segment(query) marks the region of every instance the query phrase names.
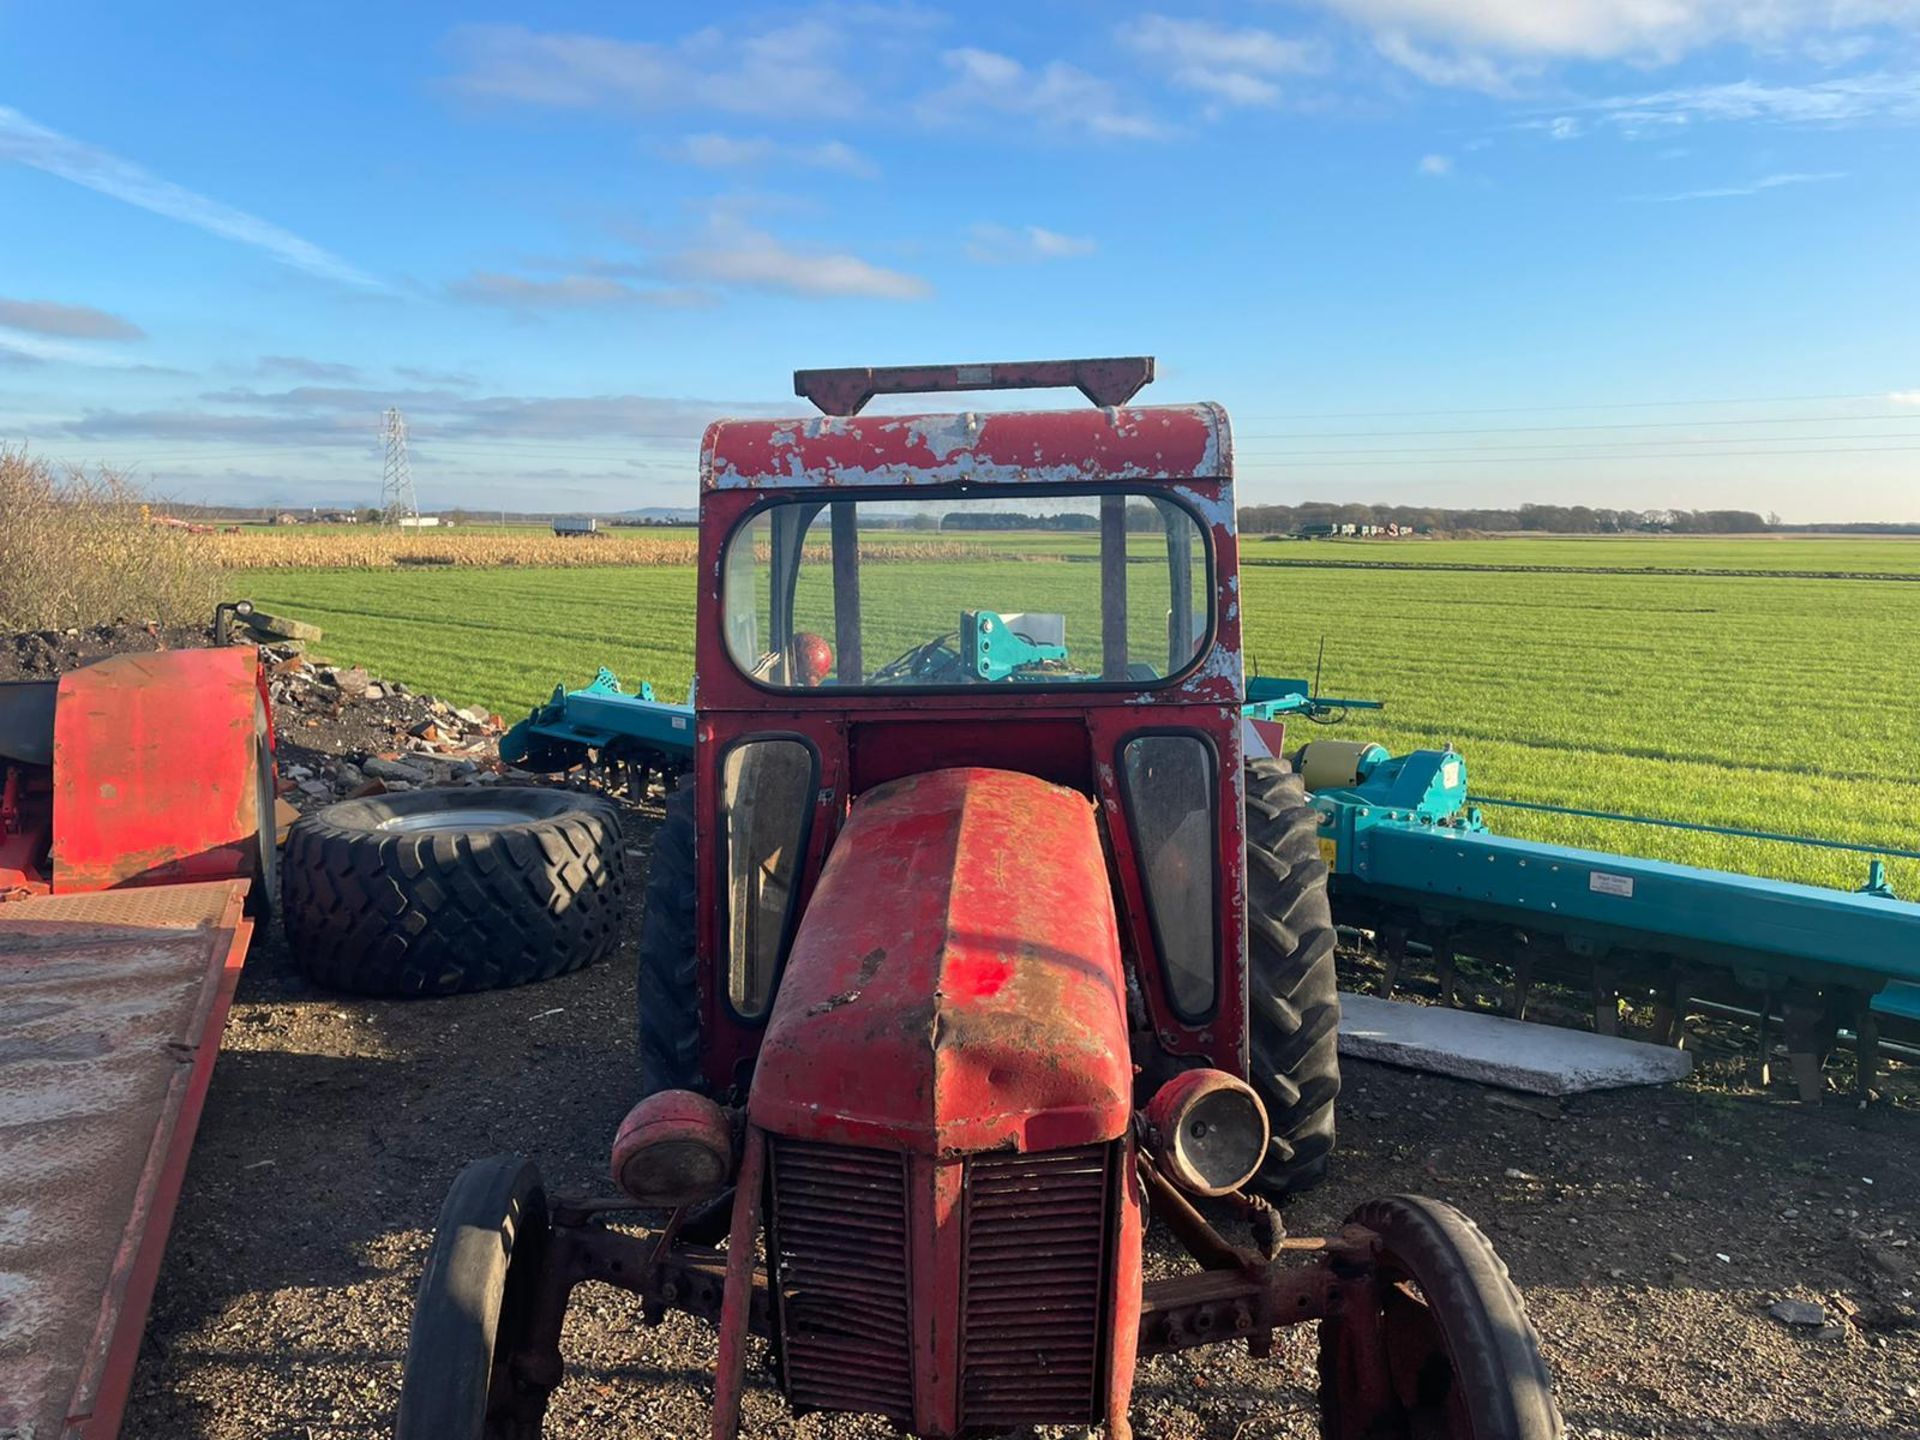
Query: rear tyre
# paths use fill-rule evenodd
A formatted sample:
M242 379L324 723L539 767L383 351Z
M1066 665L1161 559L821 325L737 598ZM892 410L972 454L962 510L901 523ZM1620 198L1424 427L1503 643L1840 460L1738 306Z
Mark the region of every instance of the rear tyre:
M431 996L503 988L562 975L598 959L617 943L624 891L624 861L617 813L607 803L559 790L511 787L412 791L345 801L303 817L292 827L282 865L284 923L293 959L312 979L331 988L364 995Z
M1335 973L1335 933L1328 895L1328 871L1317 846L1318 817L1308 802L1304 781L1278 759L1256 759L1245 767L1250 1082L1268 1109L1271 1131L1267 1157L1251 1185L1276 1201L1315 1185L1324 1178L1335 1142L1335 1102L1341 1087L1336 1037L1340 1016Z
M510 1362L526 1342L549 1237L548 1203L540 1175L533 1163L508 1155L471 1162L461 1171L443 1204L415 1301L394 1440L538 1440L550 1391L530 1384Z
M694 789L685 783L666 797L665 817L656 832L649 861L636 980L638 1050L643 1097L667 1089L705 1090L701 1074L698 975L694 944L696 870Z
M1341 1288L1342 1305L1320 1324L1320 1406L1324 1440L1561 1440L1564 1429L1539 1341L1519 1293L1490 1242L1464 1214L1444 1203L1414 1196L1392 1196L1363 1203L1345 1222L1378 1234L1381 1242L1370 1284Z

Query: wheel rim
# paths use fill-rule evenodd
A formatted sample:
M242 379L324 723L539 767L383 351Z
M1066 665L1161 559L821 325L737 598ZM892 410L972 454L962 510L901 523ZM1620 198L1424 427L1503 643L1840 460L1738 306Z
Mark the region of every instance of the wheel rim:
M1443 1332L1430 1306L1410 1280L1384 1286L1381 1320L1384 1347L1394 1396L1405 1418L1406 1433L1414 1440L1452 1440L1472 1436L1471 1421Z
M386 817L379 821L376 828L388 833L463 832L498 830L527 822L530 817L523 813L502 807L442 807Z
M1385 1269L1368 1285L1351 1292L1359 1303L1340 1317L1341 1337L1337 1371L1337 1425L1331 1433L1348 1440L1473 1440L1474 1429L1440 1321L1413 1280Z

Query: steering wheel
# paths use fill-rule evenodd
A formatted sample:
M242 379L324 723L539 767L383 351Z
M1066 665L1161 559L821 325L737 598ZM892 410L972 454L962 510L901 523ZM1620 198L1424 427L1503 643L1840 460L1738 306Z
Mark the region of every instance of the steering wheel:
M905 684L942 685L961 683L968 679L959 654L950 643L958 640L956 631L908 649L873 672L868 684L900 683Z

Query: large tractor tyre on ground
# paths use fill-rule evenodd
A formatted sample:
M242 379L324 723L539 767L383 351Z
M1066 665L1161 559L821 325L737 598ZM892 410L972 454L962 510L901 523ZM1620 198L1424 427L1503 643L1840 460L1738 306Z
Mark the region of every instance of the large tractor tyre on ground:
M607 803L564 791L512 787L414 791L345 801L304 817L292 827L282 865L284 923L294 962L314 980L333 989L375 996L438 996L514 986L569 973L604 955L617 942L624 895L624 859L617 813Z
M664 819L656 831L650 856L642 919L636 982L638 1050L643 1096L667 1089L705 1090L700 1070L698 971L694 945L696 879L694 789L685 783L666 797Z
M1319 1373L1322 1436L1327 1440L1562 1440L1564 1429L1537 1334L1504 1264L1478 1226L1451 1205L1417 1196L1390 1196L1364 1203L1344 1223L1374 1232L1380 1242L1369 1284L1344 1287L1339 1306L1320 1325Z
M520 1157L502 1156L472 1162L461 1171L443 1204L415 1301L394 1440L538 1440L549 1392L529 1385L509 1362L526 1337L538 1291L535 1284L549 1239L549 1211L538 1168Z
M1245 766L1250 1081L1267 1107L1271 1128L1268 1155L1252 1186L1275 1201L1311 1187L1324 1177L1335 1142L1335 1103L1340 1087L1337 1035L1340 1014L1335 971L1336 936L1328 894L1328 871L1317 845L1317 815L1308 802L1304 781L1280 760L1258 758Z

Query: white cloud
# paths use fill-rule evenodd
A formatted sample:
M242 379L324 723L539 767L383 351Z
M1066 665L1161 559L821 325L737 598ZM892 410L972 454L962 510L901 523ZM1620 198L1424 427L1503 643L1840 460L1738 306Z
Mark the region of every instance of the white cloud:
M1033 69L1008 56L968 46L945 52L941 59L953 76L951 84L924 99L919 110L924 119L949 122L985 113L1029 119L1059 130L1079 131L1101 139L1155 139L1166 135L1165 128L1149 115L1125 106L1113 84L1058 60Z
M683 287L641 287L604 274L565 274L549 279L478 270L449 286L450 293L462 300L520 311L553 310L583 310L643 306L659 308L696 308L713 303L711 294Z
M1537 65L1517 65L1498 62L1483 54L1458 52L1442 54L1416 44L1402 31L1386 31L1375 35L1375 46L1384 57L1434 86L1470 89L1498 96L1508 95L1515 90L1519 82L1537 73Z
M1912 0L1627 0L1319 0L1323 5L1372 29L1378 35L1399 34L1467 53L1488 51L1510 56L1669 62L1699 48L1727 41L1772 47L1812 38L1831 38L1878 26L1911 28L1920 25L1920 4Z
M543 33L518 24L474 24L457 27L448 42L464 68L450 81L454 89L472 97L576 109L607 108L641 111L700 111L783 117L843 117L858 112L863 102L862 90L842 64L848 41L838 26L813 15L751 34L708 26L670 44L634 41L581 33Z
M76 183L129 204L266 252L279 262L320 278L367 288L385 288L381 283L320 247L273 224L157 177L131 162L43 127L11 108L0 106L0 160L10 159Z
M785 165L839 172L859 178L875 178L879 170L869 159L842 141L828 141L815 144L787 144L764 137L733 137L720 134L696 134L685 137L666 151L673 158L708 169L751 168Z
M1573 139L1581 136L1582 128L1578 120L1570 116L1558 116L1548 123L1547 132L1552 140L1561 141Z
M696 441L711 420L725 414L790 414L793 404L620 395L538 396L497 395L467 396L445 390L395 391L390 389L303 387L282 392L228 391L200 396L203 403L221 408L138 411L95 409L53 425L49 433L77 440L159 440L216 443L244 440L254 447L346 446L365 450L372 438L366 415L393 403L406 408L417 442L479 438L576 441L582 437Z
M1233 28L1202 21L1151 14L1121 26L1117 33L1121 43L1166 67L1173 83L1231 105L1272 105L1282 94L1274 77L1313 73L1325 67L1324 49L1316 42L1289 38L1258 28Z
M1588 107L1608 122L1635 134L1696 122L1749 121L1828 126L1874 122L1904 124L1920 123L1920 74L1877 73L1798 85L1768 85L1749 80L1724 84L1678 88L1600 100Z
M260 375L287 375L306 380L333 382L352 382L362 377L358 367L344 363L320 361L298 356L266 355L260 357L256 369Z
M109 351L25 331L0 326L0 353L30 361L80 365L97 368L144 368L136 361Z
M1416 168L1420 175L1433 178L1444 178L1452 174L1453 168L1452 158L1442 154L1427 154L1420 159Z
M1006 264L1082 257L1093 254L1097 248L1093 239L1068 235L1038 226L1010 227L982 221L972 226L966 250L969 258L981 263Z
M1902 406L1920 407L1920 388L1911 390L1891 392L1887 395L1888 402Z
M55 302L0 299L0 326L51 336L79 339L142 339L145 333L139 327L121 317L92 307L61 304Z
M791 245L747 220L737 199L711 202L703 229L691 240L652 260L645 268L675 282L697 286L718 286L819 298L869 298L914 301L930 294L933 288L921 277L881 266L850 253Z
M1806 184L1829 182L1845 178L1845 172L1803 173L1795 172L1769 175L1749 182L1666 194L1642 195L1630 198L1642 201L1665 202L1751 196L1775 189Z

